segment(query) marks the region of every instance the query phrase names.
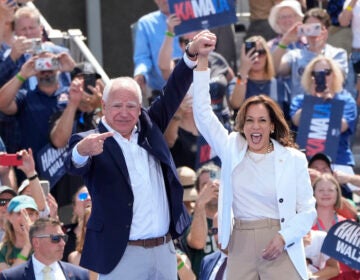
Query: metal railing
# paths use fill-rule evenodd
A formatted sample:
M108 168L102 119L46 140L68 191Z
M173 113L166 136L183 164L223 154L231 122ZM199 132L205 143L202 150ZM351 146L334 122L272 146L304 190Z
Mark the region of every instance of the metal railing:
M109 82L110 79L104 70L91 51L85 43L86 37L84 37L80 29L69 29L66 33L59 30L52 28L45 18L41 14L41 23L45 30L47 34L49 39L55 44L63 46L68 48L72 57L78 63L87 61L86 62L90 63L98 74L100 74L105 84ZM34 8L36 8L32 2L28 2L27 6Z

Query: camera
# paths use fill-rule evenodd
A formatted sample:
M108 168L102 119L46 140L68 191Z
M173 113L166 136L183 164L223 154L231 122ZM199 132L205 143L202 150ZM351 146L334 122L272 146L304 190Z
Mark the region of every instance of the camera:
M315 91L319 93L321 93L325 91L326 87L326 72L324 71L315 71L317 72L313 72L313 76L315 81Z
M16 154L3 154L1 155L0 156L0 165L3 166L18 166L23 164L22 158L20 155Z
M46 57L42 58L39 58L35 60L35 70L40 71L46 71L55 70L59 69L60 65L60 63L58 59L54 57Z
M245 53L247 54L251 49L255 49L256 47L256 42L252 41L245 41Z
M36 54L41 53L43 49L42 48L42 42L40 38L34 38L26 40L26 42L29 46L29 48L27 50L28 53Z
M297 32L298 30L298 35L299 37L304 36L319 36L321 32L321 24L319 23L311 23L307 24L303 24L298 27Z

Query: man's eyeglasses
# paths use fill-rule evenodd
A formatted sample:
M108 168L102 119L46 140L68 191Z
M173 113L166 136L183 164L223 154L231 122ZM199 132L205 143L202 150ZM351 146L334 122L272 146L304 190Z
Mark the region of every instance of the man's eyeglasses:
M66 243L68 240L68 235L54 234L46 234L42 235L34 236L36 238L50 238L51 243L56 243L54 244L60 243L61 239Z
M2 207L7 206L7 205L11 199L0 199L0 207Z
M312 71L311 74L314 78L315 76L320 75L318 74L322 72L326 75L324 76L328 76L332 73L332 69L325 69L317 71Z

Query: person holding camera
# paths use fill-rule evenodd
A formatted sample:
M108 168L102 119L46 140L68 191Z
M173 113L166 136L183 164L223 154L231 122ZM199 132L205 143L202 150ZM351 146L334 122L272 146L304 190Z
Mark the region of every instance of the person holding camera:
M328 29L330 25L330 17L325 9L313 8L306 12L303 19L303 24L297 23L285 33L273 53L274 64L277 75L284 77L291 75L291 98L294 98L296 95L305 93L304 89L300 83L302 75L307 64L318 55L322 54L333 59L339 64L344 75L346 76L349 70L348 65L347 52L343 49L335 47L327 43L328 37ZM288 50L288 47L292 42L297 41L300 34L300 30L303 30L308 43L308 47L292 50Z
M37 159L38 152L49 143L49 118L57 111L64 109L68 100L68 87L61 87L58 80L59 73L63 71L70 71L74 68L75 62L68 53L62 53L58 55L48 52L44 52L31 58L22 66L20 71L0 89L0 111L7 115L15 115L19 123L21 133L20 142L20 148L31 148L33 152L35 160ZM24 82L31 76L36 76L38 86L33 90L28 90L21 88Z
M339 165L347 166L349 173L353 173L352 168L355 164L354 157L349 144L349 137L354 134L357 115L357 109L355 101L351 94L347 90L343 88L344 77L340 68L334 60L324 55L319 55L307 65L302 76L301 83L306 92L311 95L321 98L324 100L342 100L344 103L344 107L342 115L340 133L340 139L336 157L333 163ZM290 109L290 114L293 124L297 127L299 127L305 95L302 94L295 97L292 101Z

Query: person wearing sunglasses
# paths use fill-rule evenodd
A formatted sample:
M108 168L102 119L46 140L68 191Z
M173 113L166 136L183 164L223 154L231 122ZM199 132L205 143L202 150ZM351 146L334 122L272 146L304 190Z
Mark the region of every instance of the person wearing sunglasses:
M29 257L27 261L20 265L12 269L5 270L0 273L0 278L9 280L46 279L68 279L89 280L89 273L87 270L69 263L60 261L63 254L65 244L67 240L67 235L62 232L60 221L50 218L40 218L30 227L29 236L33 250L33 254Z
M229 98L229 101L232 107L237 111L240 107L244 100L252 96L263 94L271 97L275 101L276 101L284 112L286 118L288 118L289 98L289 90L283 82L275 77L275 73L272 56L264 38L260 36L254 36L249 38L248 38L241 48L241 54L239 71L237 75L236 84Z
M5 224L5 234L3 238L3 242L0 247L0 271L20 264L26 261L31 253L32 248L29 237L29 230L30 226L35 220L39 218L38 207L35 201L32 197L25 195L19 195L12 198L7 205L7 216Z
M336 170L338 168L345 172L352 174L354 173L352 168L355 164L354 157L350 145L350 137L354 134L357 117L357 108L355 100L352 96L343 86L344 77L338 64L331 58L323 55L319 55L310 62L306 67L302 76L301 83L307 94L326 100L341 100L344 104L344 108L342 114L340 133L340 138L336 156L333 160L333 166ZM305 95L302 94L297 96L292 100L290 112L292 123L298 128L300 123ZM336 112L329 112L332 114Z
M319 8L312 8L305 13L303 20L303 22L309 29L316 28L316 32L308 33L306 37L308 43L307 47L298 49L288 50L289 46L294 40L298 40L298 30L302 27L301 23L294 24L283 36L273 53L274 64L277 75L284 77L291 76L291 98L293 98L299 94L304 94L305 90L300 81L306 67L312 59L321 54L322 54L335 60L340 66L342 72L346 77L349 71L347 56L347 53L344 49L335 47L328 43L328 38L329 34L328 29L331 23L329 15L326 10ZM320 23L320 30L317 28Z
M17 195L17 194L14 189L11 188L3 185L4 186L0 186L0 239L1 241L5 233L5 225L7 210L7 206L10 200Z

